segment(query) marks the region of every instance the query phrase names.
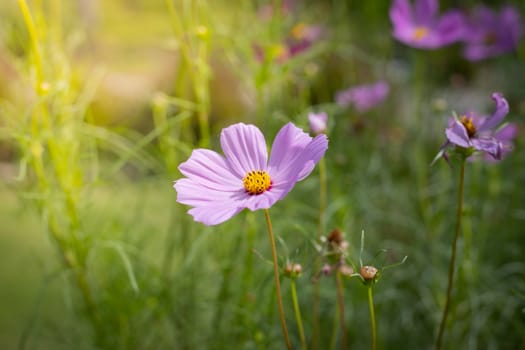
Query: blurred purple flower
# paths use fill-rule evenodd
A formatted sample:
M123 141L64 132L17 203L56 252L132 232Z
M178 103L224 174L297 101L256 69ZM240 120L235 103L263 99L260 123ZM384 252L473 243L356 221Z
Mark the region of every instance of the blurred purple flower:
M393 0L390 10L390 16L393 26L393 37L405 44L416 48L425 49L435 49L459 41L462 36L464 25L464 19L462 14L457 10L451 10L445 13L441 16L438 16L438 7L439 5L437 0L416 0L413 9L411 6L409 0Z
M282 64L291 58L304 52L310 49L315 43L321 39L324 33L324 27L317 25L307 25L303 23L300 23L293 27L288 37L280 44L267 46L266 48L258 45L254 45L254 50L255 56L258 62L273 61Z
M299 23L293 27L291 31L290 36L287 40L287 46L291 57L301 53L307 50L315 43L320 40L324 33L324 28L319 25L308 25L303 23Z
M274 15L274 6L272 3L268 3L263 5L258 8L257 12L257 16L262 20L271 20ZM292 12L294 4L295 3L291 0L283 0L281 3L281 8L280 10L282 15L287 15Z
M505 146L509 141L509 137L512 136L512 130L508 130L507 133L499 134L493 130L499 124L500 124L509 111L509 107L508 103L501 93L493 93L491 97L496 104L496 111L489 117L480 117L473 113L468 116L464 115L457 119L452 119L445 131L447 141L439 154L443 154L446 148L450 145L458 146L464 149L469 149L475 151L479 151L490 155L493 159L500 160L504 152L509 150Z
M204 149L195 149L187 161L179 165L180 172L186 177L175 181L174 187L177 192L177 202L194 207L187 212L197 221L209 225L216 225L229 219L245 208L251 210L266 209L285 197L297 182L308 176L327 149L328 143L326 135L318 135L314 139L291 123L286 124L278 133L273 143L269 161L265 138L259 129L253 125L238 123L222 130L220 141L225 157L213 151Z
M324 133L326 133L327 127L327 115L324 111L319 113L309 113L308 117L309 121L309 124L311 132L316 135Z
M522 32L522 25L519 12L513 7L507 6L502 9L499 14L482 5L475 8L471 17L466 20L464 39L466 45L463 52L464 57L472 61L476 61L491 57L497 56L514 50L518 45Z
M388 83L385 81L380 81L374 84L357 86L337 92L336 97L336 103L342 107L346 107L353 104L356 110L361 113L365 112L384 101L388 95L390 89Z

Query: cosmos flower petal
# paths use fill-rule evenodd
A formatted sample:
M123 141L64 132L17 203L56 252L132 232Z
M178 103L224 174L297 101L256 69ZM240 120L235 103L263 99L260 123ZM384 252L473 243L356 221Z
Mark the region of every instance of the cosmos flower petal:
M394 0L392 6L390 7L389 14L391 20L394 25L394 30L395 30L401 27L408 27L408 25L412 19L412 10L410 5L409 0Z
M415 5L415 18L422 24L431 23L433 19L438 13L438 4L437 0L416 0Z
M255 170L266 170L267 158L268 156L266 142L263 135L259 129L253 125L249 125L242 123L237 123L222 130L220 139L221 145L227 161L234 173L242 179L248 172Z
M328 147L328 140L326 135L317 135L310 143L303 152L303 158L298 160L300 165L302 161L304 164L301 170L298 175L298 181L302 180L310 174L314 167L324 155Z
M268 168L272 179L276 184L285 181L298 181L304 179L312 170L315 165L324 154L328 146L328 141L326 135L322 134L317 136L313 139L294 126L293 128L288 128L285 133L278 135L275 140Z
M493 158L498 160L501 159L502 151L502 146L500 142L494 138L476 138L471 140L473 146L476 150L484 152L490 154Z
M188 205L197 206L210 204L210 203L228 200L235 201L239 194L244 192L244 188L242 186L235 191L230 191L218 190L207 188L192 179L187 178L183 178L178 180L174 183L174 187L177 192L177 202Z
M311 141L313 139L309 135L302 130L291 123L287 123L278 133L273 143L267 170L272 174L278 173L280 169L286 167L293 162L296 157L300 154Z
M228 206L227 203L222 203L222 206L217 204L210 206L198 206L190 209L188 212L195 220L209 226L216 225L224 222L228 220L240 212L244 208L233 206Z
M516 124L512 123L508 123L497 131L494 135L494 137L500 141L504 142L508 142L511 141L516 138L516 137L518 133L518 127Z
M493 129L497 125L502 122L502 121L509 111L509 106L507 101L501 93L493 93L491 97L496 104L496 109L492 116L486 119L484 123L479 127L478 131L481 132Z
M441 16L436 26L436 31L437 35L440 39L440 46L446 45L460 40L463 38L465 30L464 22L465 22L463 14L457 10L451 10Z
M446 135L448 140L453 144L466 148L470 147L469 138L466 129L459 121L455 120L453 124L445 130Z
M231 191L235 191L242 187L242 182L231 170L224 157L213 151L205 149L195 149L187 161L179 165L178 169L180 170L182 174L198 183L204 187L218 190Z

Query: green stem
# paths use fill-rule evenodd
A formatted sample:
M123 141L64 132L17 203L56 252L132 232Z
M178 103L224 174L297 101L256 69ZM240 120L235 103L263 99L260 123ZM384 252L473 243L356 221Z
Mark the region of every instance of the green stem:
M370 316L371 326L371 349L374 350L376 349L376 327L375 316L373 298L372 286L370 284L368 287L368 300Z
M302 350L306 350L307 348L302 319L299 306L297 294L296 289L296 285L295 278L291 278L291 292L295 315L301 341L301 346Z
M324 233L324 214L326 206L327 188L326 163L323 157L319 162L319 177L320 187L318 228L317 239L318 241ZM317 349L320 335L320 287L319 283L314 284L313 299L313 315L312 344L312 348ZM320 260L317 258L316 265L316 271L319 271L321 267Z
M338 305L340 322L340 326L342 334L341 343L341 349L345 350L348 349L347 345L346 326L344 310L343 286L341 279L341 274L338 270L336 273L336 280L338 300Z
M437 350L441 349L443 335L450 306L454 277L455 264L457 247L457 243L461 226L461 222L462 214L464 185L465 163L465 158L463 158L461 163L460 178L458 198L457 219L455 229L455 233L454 238L452 244L452 251L449 268L448 275L448 283L446 299L438 334L435 345L435 349Z
M21 10L24 21L28 31L31 43L31 46L35 62L36 74L36 91L40 94L42 90L43 73L42 66L43 68L42 62L38 40L37 31L31 14L25 0L19 0L18 2Z
M276 246L270 217L269 210L265 209L264 211L267 224L270 241L271 246L273 263L274 269L274 276L276 287L276 291L279 310L280 319L283 333L286 343L287 349L291 349L291 345L287 329L281 292L278 266Z

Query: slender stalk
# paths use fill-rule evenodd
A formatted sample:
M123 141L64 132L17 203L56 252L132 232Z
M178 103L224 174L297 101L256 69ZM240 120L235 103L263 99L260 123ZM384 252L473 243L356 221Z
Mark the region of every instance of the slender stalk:
M296 289L296 285L295 278L291 278L291 292L295 315L298 328L301 341L301 346L302 350L306 350L307 348L306 340L303 327L301 314L299 306L297 294Z
M341 278L341 274L338 270L335 275L336 279L337 290L338 300L338 305L340 322L341 334L342 338L341 339L341 349L345 350L348 349L347 344L346 326L344 310L343 288Z
M324 214L326 206L327 188L326 164L323 156L319 162L319 176L320 186L318 228L317 239L320 239L324 231ZM312 344L312 348L317 349L320 335L320 287L319 283L314 284L313 299L313 315ZM319 259L316 260L316 271L320 271L321 265Z
M271 246L273 263L274 269L274 276L276 287L276 291L279 310L281 325L287 348L287 349L291 350L291 345L286 324L282 299L280 284L279 272L278 265L276 248L274 236L270 217L269 210L265 209L264 211L267 224L270 241Z
M370 285L366 288L368 288L368 301L370 314L371 328L371 349L374 350L376 349L376 329L375 314L374 309L373 296L372 285Z
M452 244L452 251L448 274L448 284L445 305L435 345L435 349L437 350L441 349L442 341L451 301L451 297L453 285L457 245L461 224L463 201L464 184L465 164L465 158L463 158L461 163L460 178L458 198L457 218L454 238Z
M25 0L19 0L18 3L24 19L25 24L29 34L34 60L36 72L36 90L40 93L42 88L43 74L42 66L43 67L41 55L39 46L38 41L38 37L36 28L31 14Z

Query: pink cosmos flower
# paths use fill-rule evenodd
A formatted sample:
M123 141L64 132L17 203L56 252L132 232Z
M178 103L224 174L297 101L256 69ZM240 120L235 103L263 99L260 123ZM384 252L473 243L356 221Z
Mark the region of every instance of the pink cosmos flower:
M319 113L309 113L308 117L310 129L313 134L317 135L322 133L326 133L327 127L327 115L324 111Z
M389 93L389 86L387 82L383 81L380 81L374 84L356 86L345 90L339 91L336 95L336 103L342 107L346 107L353 104L356 110L361 113L365 112L384 101Z
M269 161L266 142L261 131L253 125L238 123L222 130L220 140L224 156L210 150L202 149L195 149L188 160L179 166L179 170L186 177L175 181L174 187L177 192L177 202L194 207L187 212L197 221L209 225L215 225L224 222L246 208L252 211L269 208L288 194L297 182L308 176L327 149L328 143L326 135L319 135L313 138L291 123L286 124L278 133L273 143Z
M500 55L515 50L522 35L522 22L518 10L511 6L506 6L498 13L484 6L480 5L474 9L471 17L466 21L464 41L466 45L463 54L468 60L475 61Z
M416 0L413 9L411 6L409 0L394 0L390 9L390 16L393 26L393 37L405 44L416 48L425 49L436 49L455 42L461 39L464 26L464 19L462 14L456 10L452 10L445 13L441 16L438 15L438 0Z
M501 93L493 93L491 97L496 104L496 111L489 117L480 117L473 113L461 116L459 119L453 119L449 124L445 131L447 141L440 152L440 154L444 154L445 149L450 145L454 145L462 148L481 152L489 155L496 160L500 160L505 150L504 143L508 145L508 135L499 135L494 130L503 120L509 111L509 107L508 103Z

